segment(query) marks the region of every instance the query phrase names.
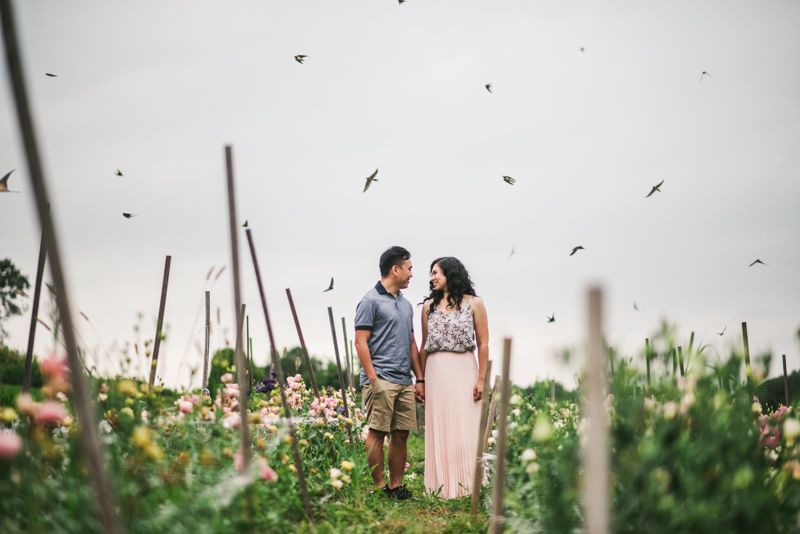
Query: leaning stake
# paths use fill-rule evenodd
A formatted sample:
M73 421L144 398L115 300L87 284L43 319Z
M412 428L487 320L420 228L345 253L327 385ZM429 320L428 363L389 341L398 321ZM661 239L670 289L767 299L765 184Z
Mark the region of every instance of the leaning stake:
M504 517L504 494L506 473L505 464L505 457L506 453L510 387L510 372L511 338L504 338L503 373L500 397L500 407L498 421L498 432L496 469L494 483L494 508L490 525L491 534L499 534L503 533Z
M31 182L34 189L37 209L46 246L47 254L50 258L50 269L55 289L69 362L74 402L80 424L83 453L101 513L102 532L114 534L122 532L114 507L114 498L103 461L103 453L97 433L97 424L77 348L65 275L62 268L60 253L52 219L48 208L49 200L24 80L12 8L10 0L0 0L0 14L9 75L14 94L20 128L26 154Z
M294 304L290 289L286 287L286 291L290 306L298 334L304 359L308 370L315 396L321 401L321 396L316 382L314 373L305 343L299 321Z
M166 256L165 266L162 284L162 289L158 316L156 336L154 341L153 356L151 365L151 369L149 381L149 385L153 386L156 374L160 343L162 335L163 321L165 309L171 261L171 256Z
M348 351L348 342L346 325L346 321L344 317L342 317L342 326L344 342L344 348L346 364L347 372L347 382L348 388L354 388L353 370L351 366L351 360L350 355Z
M647 381L648 387L650 384L650 351L649 338L646 338L646 347L645 354L647 374Z
M37 323L42 281L46 258L46 247L45 243L44 232L42 232L36 278L34 292L34 298L32 308L31 324L29 334L28 346L25 360L22 391L24 394L29 391L32 368L33 355L36 327Z
M583 489L587 534L607 534L609 526L609 488L608 484L609 444L603 407L606 382L605 363L603 357L602 334L602 291L596 287L589 290L588 328L589 332L587 380L587 403L586 410L589 426L589 434L584 446L585 475Z
M785 405L788 409L789 405L790 407L789 394L788 378L787 371L786 358L785 353L782 357L783 367L784 378L785 400Z
M483 391L481 403L481 417L478 432L478 445L476 449L476 462L474 474L472 492L471 511L472 517L477 517L484 471L484 456L483 452L485 444L484 433L488 417L487 411L489 394L489 382L492 363L489 359L486 363L485 373L483 380Z
M329 316L333 340L341 391L342 392L344 407L344 414L347 419L350 419L349 408L347 398L347 387L343 376L343 372L339 353L337 335L336 337L332 308L328 307ZM352 434L352 429L350 425L348 425L348 434L351 445L355 445Z
M234 183L232 156L232 146L225 146L227 184L229 205L229 220L232 258L232 271L234 287L234 301L235 323L237 327L237 342L235 350L235 363L238 373L238 381L240 394L239 401L241 424L240 423L241 452L243 460L243 468L247 469L250 462L250 447L248 417L248 389L244 371L246 367L244 353L240 342L242 327L239 323L239 319L241 307L240 276L238 249L238 245Z
M483 454L488 450L488 440L491 434L497 408L497 404L501 383L501 376L497 374L493 387L491 400L487 420L487 424L485 428L483 444Z
M750 356L749 351L749 345L746 322L742 322L743 343L746 368L746 374L749 376L751 372Z
M283 371L277 351L261 277L253 241L250 229L246 229L246 233L256 276L262 306L265 317L270 343L270 355L278 380L278 388L280 392L287 426L291 437L291 444L295 466L297 470L305 513L309 521L313 520L310 515L312 514L307 486L302 465L302 461L298 447L294 427L291 420L291 409L283 386L284 382Z
M207 389L209 372L209 356L210 334L210 291L205 291L205 333L204 358L203 379L201 393L210 395Z

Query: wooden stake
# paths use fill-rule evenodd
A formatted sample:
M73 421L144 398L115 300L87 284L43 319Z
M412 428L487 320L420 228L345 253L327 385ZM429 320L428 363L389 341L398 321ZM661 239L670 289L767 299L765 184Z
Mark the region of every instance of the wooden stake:
M679 366L681 377L685 376L684 375L684 364L682 352L682 347L678 345L678 356Z
M788 381L786 358L785 353L782 357L783 367L784 378L785 400L785 406L788 408L790 405L790 401Z
M162 284L162 288L157 325L156 336L154 342L153 354L149 381L149 385L153 386L156 374L160 343L162 334L163 322L167 293L171 260L171 256L166 256L165 266Z
M354 352L353 341L351 338L350 343L350 349L351 369L352 369L354 374L355 374L355 361ZM355 388L355 378L354 376L354 381L353 388ZM359 378L359 384L360 382L360 373L358 374Z
M587 372L587 404L585 412L588 416L589 432L584 449L585 476L583 490L586 515L586 534L607 534L610 523L609 505L610 501L610 493L608 473L609 465L609 440L605 423L604 402L606 383L606 376L602 342L602 291L596 287L590 289L588 297L588 323L589 345Z
M290 289L286 287L286 292L298 334L304 359L307 367L314 392L316 397L321 400L320 392L316 382L314 373L308 353L294 304Z
M490 404L484 436L483 445L483 454L488 450L488 440L491 434L497 408L497 403L501 385L502 376L496 375L492 391L492 396Z
M260 297L267 327L270 344L270 355L278 380L278 388L280 392L287 426L291 437L291 445L301 491L304 509L308 520L312 521L312 510L302 464L302 459L299 452L294 426L291 420L291 409L283 385L285 380L277 351L269 313L253 241L251 229L247 228L246 233L256 276Z
M646 338L646 349L645 356L646 360L647 376L647 381L648 387L650 384L650 353L649 338Z
M210 334L210 291L205 291L205 334L204 357L203 379L202 386L202 392L210 395L207 388L208 386L209 366Z
M484 435L488 419L488 406L490 377L492 361L487 359L483 383L483 393L481 401L481 417L478 432L478 445L476 449L476 462L473 483L472 492L471 513L474 518L477 518L485 465L483 457L485 444Z
M743 343L744 347L744 352L746 368L746 373L748 377L751 372L750 355L749 350L749 346L747 328L746 322L742 322Z
M235 353L240 349L244 351L243 333L244 327L246 306L243 302L240 309L240 312L237 316L237 326L235 346ZM242 376L246 382L247 380L247 366L241 367L241 369L237 363L236 367L235 378L237 383L239 383L239 377ZM245 363L247 360L246 353L245 355Z
M344 343L344 348L346 364L347 374L347 380L348 388L352 388L350 390L354 388L353 371L351 365L351 360L350 355L348 351L348 342L347 333L346 322L344 317L342 317L342 323Z
M37 270L32 308L31 324L29 332L29 337L24 369L22 392L28 393L30 386L35 336L43 275L46 259L46 249L44 232L42 232Z
M510 388L510 378L511 338L504 338L503 369L498 427L497 453L493 500L494 508L490 524L490 533L495 534L502 534L504 524L504 496L506 472L505 459L506 454Z
M237 324L237 340L234 357L237 371L246 369L245 356L242 347L241 338L242 326L239 321L242 303L241 298L240 273L238 249L238 226L237 222L232 155L232 148L229 144L225 149L227 187L228 195L229 221L232 262L232 270L234 290L234 300L235 324ZM241 425L240 423L241 452L243 460L243 469L246 470L249 466L251 458L248 417L248 390L244 372L238 372L238 381L240 393L239 402Z
M329 316L336 360L337 364L340 386L343 398L345 418L350 418L349 412L349 408L347 400L347 389L343 374L343 372L339 353L337 335L336 337L332 308L328 307ZM350 426L348 426L348 433L351 446L355 445L352 434L352 430Z
M49 211L49 198L27 94L18 44L11 0L0 0L0 16L9 75L15 99L16 108L32 186L34 190L37 210L45 242L46 253L50 260L50 270L55 289L57 302L64 331L64 336L71 376L74 403L80 424L83 456L89 471L100 513L101 530L108 534L117 534L123 532L114 508L114 494L108 480L102 447L98 438L97 421L78 352L67 289L66 276L62 268L60 252L52 218Z

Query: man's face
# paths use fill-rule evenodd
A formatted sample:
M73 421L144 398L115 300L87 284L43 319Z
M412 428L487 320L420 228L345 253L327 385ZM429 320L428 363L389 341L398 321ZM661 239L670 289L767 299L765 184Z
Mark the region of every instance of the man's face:
M413 277L412 270L413 267L410 259L404 261L402 265L393 267L395 271L395 275L397 278L400 288L404 289L408 287L410 280Z

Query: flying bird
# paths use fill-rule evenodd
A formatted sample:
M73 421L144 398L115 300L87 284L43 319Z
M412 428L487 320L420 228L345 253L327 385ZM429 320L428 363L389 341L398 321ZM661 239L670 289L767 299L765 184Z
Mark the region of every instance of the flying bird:
M247 219L243 225L244 228L248 228L248 221Z
M547 322L550 323L555 322L555 314L553 313L550 317L546 318L548 319Z
M50 73L46 73L45 72L46 76L51 77L57 77L57 75Z
M503 176L503 180L507 183L511 185L513 185L514 184L516 180L513 178L509 176Z
M9 172L1 179L0 180L0 193L5 192L14 192L19 193L19 191L13 191L9 190L7 186L10 175L15 171L13 170Z
M309 57L306 55L295 55L294 58L298 63L303 64L304 60L304 58Z
M512 250L508 257L509 259L515 252L515 247L512 247Z
M665 180L662 180L660 183L652 187L652 188L650 192L645 198L647 198L652 195L655 191L661 192L660 189L661 185L663 184Z
M366 192L367 190L370 186L373 181L375 182L379 181L374 177L378 174L378 169L376 169L376 171L366 179L366 184L364 189L363 192Z
M486 88L488 92L492 93L491 88L492 84L490 83L486 84L485 83L485 88Z
M585 47L581 47L580 50L582 53L585 52Z
M123 175L123 174L118 168L116 175L122 177Z
M723 331L719 333L716 333L720 336L722 336L724 333L727 327L725 326L723 329Z
M759 259L756 259L754 262L749 265L751 267L756 264L759 263L757 264L767 265Z
M633 304L634 309L637 311L638 311L638 308L635 302Z
M574 248L573 249L569 256L571 256L575 254L578 250L581 250L585 248L581 246L578 246Z
M703 78L703 76L707 76L712 77L708 72L704 71L701 74L700 83L702 82Z
M398 0L399 4L400 5L406 1L407 0Z
M333 290L334 286L334 279L332 276L329 287L325 290L322 292L327 292Z
M123 216L127 219L131 219L129 218L134 217L136 216L135 214L127 213L123 213Z

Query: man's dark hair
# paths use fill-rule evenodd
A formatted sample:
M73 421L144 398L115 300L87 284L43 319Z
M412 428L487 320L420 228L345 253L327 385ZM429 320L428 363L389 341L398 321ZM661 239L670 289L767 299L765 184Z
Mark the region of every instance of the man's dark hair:
M400 266L411 257L409 251L402 247L394 246L388 249L381 255L379 263L380 271L382 277L387 277L394 265Z

